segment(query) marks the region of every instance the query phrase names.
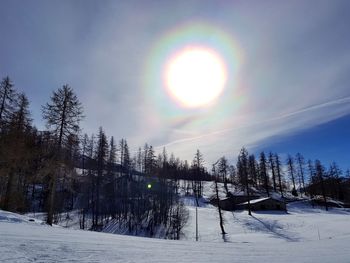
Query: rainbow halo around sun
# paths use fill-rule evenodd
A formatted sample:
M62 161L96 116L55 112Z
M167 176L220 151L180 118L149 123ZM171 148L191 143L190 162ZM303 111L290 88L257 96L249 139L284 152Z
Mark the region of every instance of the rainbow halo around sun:
M160 121L169 123L174 126L179 127L186 124L186 128L197 127L209 124L213 125L223 120L225 116L230 116L241 104L242 98L236 88L239 83L239 68L243 61L243 52L231 34L212 24L202 21L193 21L188 23L181 24L161 34L150 48L148 55L145 60L142 82L143 94L150 111L150 119L156 123Z
M164 78L164 85L171 96L184 107L193 108L205 106L214 101L222 92L225 86L227 78L227 72L225 64L220 55L214 50L207 47L199 46L188 46L179 50L169 58L165 65L163 74Z

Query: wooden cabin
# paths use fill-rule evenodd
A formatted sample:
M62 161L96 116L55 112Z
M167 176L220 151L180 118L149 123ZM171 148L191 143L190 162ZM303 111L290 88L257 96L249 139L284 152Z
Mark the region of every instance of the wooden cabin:
M231 211L237 209L237 205L241 204L248 201L249 200L251 200L259 198L261 196L251 195L249 197L246 195L234 195L230 194L229 197L222 199L220 199L220 207L222 210ZM210 203L216 206L218 205L218 201L216 198L212 198L210 201Z
M266 198L255 199L250 201L250 207L252 211L271 210L276 210L287 211L286 204L285 202L271 197L264 197ZM248 209L248 202L244 202L244 203L237 205L237 209Z

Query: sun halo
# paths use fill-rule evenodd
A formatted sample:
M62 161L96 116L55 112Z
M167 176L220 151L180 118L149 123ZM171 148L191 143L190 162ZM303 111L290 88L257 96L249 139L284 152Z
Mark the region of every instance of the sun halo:
M165 65L164 76L165 87L170 95L182 106L188 108L194 108L203 107L208 105L217 99L224 89L227 79L227 72L225 62L215 50L206 47L196 46L191 46L181 49L168 59Z

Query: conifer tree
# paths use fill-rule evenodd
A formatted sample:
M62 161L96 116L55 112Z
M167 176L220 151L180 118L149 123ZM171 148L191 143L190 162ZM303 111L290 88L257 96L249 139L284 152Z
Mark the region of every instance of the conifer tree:
M295 173L294 160L292 156L290 155L288 155L287 160L287 168L293 185L292 194L296 196L298 195L296 190L295 177Z
M0 129L4 127L3 126L9 119L14 109L16 98L16 94L13 83L12 82L8 76L4 78L3 79L0 84Z
M49 188L49 199L47 205L48 206L47 223L52 226L55 207L55 197L57 178L62 172L60 163L63 161L62 148L67 141L70 135L74 135L78 133L79 129L79 124L83 117L83 113L81 104L79 101L72 88L67 85L65 85L54 92L49 103L42 107L43 118L46 122L47 129L50 129L55 138L55 150L56 154L55 158L57 167L56 173L51 176Z
M301 193L305 191L305 170L305 161L303 156L299 153L296 154L296 159L298 166L298 176L300 188L300 193L303 194Z
M258 179L258 167L256 159L254 154L250 154L252 155L249 155L248 162L249 174L249 178L251 178L252 184L258 187L259 180Z
M228 164L228 162L225 156L224 156L219 159L218 167L218 171L222 181L224 184L224 186L226 193L227 196L229 192L227 182Z
M99 225L99 218L101 214L101 206L102 202L101 197L101 188L103 181L104 172L106 168L106 164L108 155L108 145L107 138L104 132L102 127L100 127L99 132L97 136L97 143L95 152L96 168L96 181L95 185L96 197L94 204L95 204L93 208L95 217L93 219L93 227L94 229L98 229Z
M270 187L269 181L269 177L267 171L267 163L266 159L265 154L264 152L261 152L260 157L259 168L260 176L263 180L264 182L264 186L267 196L270 196L269 191L269 185Z
M271 170L272 176L273 188L275 192L277 192L276 181L276 172L274 157L271 151L269 154L269 166Z
M248 171L248 151L243 147L240 152L239 156L238 157L237 167L238 173L239 173L241 178L244 179L244 184L248 200L248 214L251 215L250 196L249 182Z
M4 209L11 211L15 211L19 208L24 206L24 192L22 188L25 178L21 178L25 169L27 168L30 157L30 153L28 145L29 141L30 127L31 118L30 120L29 103L27 98L23 93L19 95L18 104L18 108L13 113L9 119L8 128L5 138L3 148L6 152L3 156L2 161L6 163L8 177L4 205Z
M277 153L274 154L275 160L276 170L278 179L279 187L280 192L282 197L283 197L283 193L282 176L281 163L279 159L279 157Z
M321 185L321 190L326 211L328 211L328 205L326 195L326 191L324 183L325 170L324 167L319 160L316 160L315 163L315 170L317 178L319 181Z

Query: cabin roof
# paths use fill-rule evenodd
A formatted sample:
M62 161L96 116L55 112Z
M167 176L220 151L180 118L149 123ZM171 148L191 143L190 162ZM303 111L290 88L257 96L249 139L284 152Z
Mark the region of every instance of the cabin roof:
M262 198L250 200L250 204L255 204L261 202L262 202L269 199L279 202L281 202L280 200L270 197L266 197ZM244 205L248 204L248 202L243 202L245 203L241 203Z

